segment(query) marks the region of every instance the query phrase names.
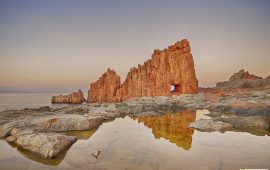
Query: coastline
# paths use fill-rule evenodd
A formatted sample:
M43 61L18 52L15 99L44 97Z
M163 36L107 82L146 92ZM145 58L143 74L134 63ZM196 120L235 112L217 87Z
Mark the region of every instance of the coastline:
M104 122L114 119L118 117L128 116L132 117L141 115L148 116L162 115L167 112L175 112L188 109L194 110L199 109L205 109L209 110L211 119L203 119L197 120L188 126L201 131L211 132L214 131L224 132L229 131L244 131L252 134L269 135L269 125L270 119L269 115L270 107L270 98L270 89L260 89L240 90L236 92L228 91L225 93L204 93L175 95L167 97L165 96L151 97L133 98L121 103L86 103L75 105L70 105L60 108L52 108L47 106L36 109L9 110L0 112L1 119L0 126L0 134L3 139L25 149L49 159L56 157L68 149L74 143L79 139L75 136L69 136L60 133L71 131L90 130L98 127ZM48 144L44 149L44 144ZM41 138L44 143L40 142ZM61 147L53 147L56 145Z

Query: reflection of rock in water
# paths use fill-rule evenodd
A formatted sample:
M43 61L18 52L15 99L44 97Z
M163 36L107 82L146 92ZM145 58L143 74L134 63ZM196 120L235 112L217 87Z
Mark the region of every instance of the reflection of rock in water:
M36 154L22 148L18 147L17 148L18 152L27 158L39 163L46 164L44 165L49 165L56 166L60 164L64 158L68 150L68 149L55 158L51 159L48 159Z
M74 131L69 131L61 133L69 136L74 136L78 137L79 140L86 140L90 138L96 131L98 128L95 128L90 130Z
M152 133L153 133L156 139L158 139L162 137L168 140L172 143L175 143L178 147L182 147L183 149L188 150L191 148L192 141L192 137L194 130L188 127L190 123L195 121L196 117L196 111L194 110L186 110L176 113L167 113L163 115L159 116L139 116L138 119L138 123L143 122L145 126L146 126L152 129Z

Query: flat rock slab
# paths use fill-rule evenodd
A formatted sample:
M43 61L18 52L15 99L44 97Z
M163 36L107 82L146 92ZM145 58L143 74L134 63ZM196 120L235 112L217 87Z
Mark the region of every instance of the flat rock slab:
M191 128L194 128L199 130L208 131L215 131L226 130L232 128L232 125L228 123L225 123L221 121L215 121L211 119L201 119L199 120L198 120L189 124L190 129Z
M102 123L102 117L97 116L93 117L93 116L76 115L70 114L72 115L58 115L50 116L39 118L33 120L28 124L34 129L40 131L45 131L43 130L50 131L55 131L53 132L62 131L83 130L86 130L94 128L98 126Z
M233 125L233 127L240 129L251 128L262 129L269 130L270 128L270 117L258 116L250 116L246 117L238 116L224 116L224 115L219 118L216 118L216 120L228 123L232 125Z
M45 133L37 132L30 130L14 130L11 132L13 135L8 137L7 140L9 142L14 142L17 146L30 151L37 154L41 155L46 158L53 158L59 155L64 151L68 149L71 145L77 141L76 137L61 135L63 134L51 133Z
M35 131L46 132L55 132L64 131L83 130L87 130L95 128L99 126L102 122L104 118L104 115L103 117L98 115L98 116L81 115L67 114L57 114L55 115L42 116L36 117L30 116L25 118L21 120L15 120L13 121L0 126L0 137L5 137L9 136L10 132L13 128L23 128L23 129L27 128Z

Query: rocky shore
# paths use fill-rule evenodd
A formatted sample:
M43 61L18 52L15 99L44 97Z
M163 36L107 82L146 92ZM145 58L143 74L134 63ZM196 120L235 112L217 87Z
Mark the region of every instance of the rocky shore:
M95 103L89 104L85 103L77 105L72 105L57 109L48 107L43 107L36 109L8 110L0 113L0 137L8 142L13 143L18 147L22 148L47 158L52 158L56 157L62 153L78 140L81 140L76 136L69 136L65 132L83 130L88 130L96 128L104 122L118 117L125 116L152 115L163 114L169 111L175 112L187 109L207 109L210 111L209 115L212 119L202 119L191 123L189 127L202 131L219 131L223 132L229 130L244 131L261 135L269 135L270 109L270 88L264 87L265 88L235 90L231 89L221 91L215 90L207 92L195 94L188 94L165 96L133 98L121 103L105 103L101 104Z

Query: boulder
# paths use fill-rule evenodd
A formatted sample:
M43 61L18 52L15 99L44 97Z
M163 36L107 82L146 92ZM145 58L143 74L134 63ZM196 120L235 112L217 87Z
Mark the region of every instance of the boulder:
M101 115L92 116L90 115L84 115L64 114L60 114L60 113L56 115L49 115L33 117L26 117L23 119L19 120L15 120L13 121L0 126L0 137L7 137L11 135L12 131L14 131L14 129L28 129L40 132L60 132L67 131L84 130L88 130L96 128L101 124L104 119L108 119L109 118ZM114 118L115 116L116 115L110 114L109 115Z
M268 117L262 116L229 116L227 117L223 116L220 118L218 118L216 119L230 124L234 127L238 129L241 129L254 128L258 130L259 129L264 129L269 131L270 127L270 119L268 115Z
M62 115L48 116L35 119L33 119L30 123L29 121L28 127L30 127L35 130L42 131L51 131L55 132L60 131L64 131L83 130L87 130L95 128L99 126L102 122L103 118L102 117L94 116L96 117L80 115L75 115L69 114L71 115Z
M15 122L10 122L5 124L1 126L0 127L0 138L2 138L10 135L10 133L13 127L17 125L17 121L13 121Z
M202 119L198 120L189 124L189 127L204 131L219 131L226 130L232 128L232 125L228 123L225 123L221 121L215 121L211 119Z
M63 134L51 133L45 133L37 132L30 130L26 130L22 131L18 130L17 133L15 133L7 138L7 141L12 142L14 142L17 146L30 151L31 152L35 153L42 156L46 158L53 158L59 155L67 149L74 143L78 140L77 139L76 137L61 135Z

